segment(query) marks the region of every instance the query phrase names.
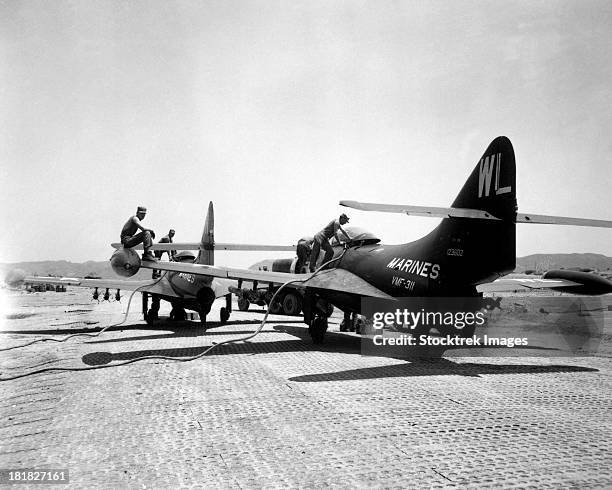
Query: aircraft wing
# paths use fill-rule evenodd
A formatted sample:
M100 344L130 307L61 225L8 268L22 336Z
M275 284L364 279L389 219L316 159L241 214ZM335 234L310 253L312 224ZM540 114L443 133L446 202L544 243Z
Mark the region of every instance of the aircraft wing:
M264 271L256 271L244 269L231 268L207 265L182 263L178 262L160 262L156 263L144 261L141 267L162 270L180 272L190 274L237 280L257 281L281 285L289 281L301 281L290 286L298 289L310 288L347 293L378 298L391 299L393 298L351 272L341 269L331 269L322 271L316 274L298 274Z
M497 292L521 290L546 289L550 289L577 294L595 295L612 293L612 281L596 274L585 272L569 270L552 270L547 272L540 278L502 278L487 284L477 286L478 292Z
M144 287L153 285L157 280L136 280L92 279L88 279L65 277L26 276L23 280L24 283L31 284L69 285L76 286L94 288L108 288L126 290L133 290Z
M563 279L517 278L502 278L489 283L478 285L477 288L478 292L485 292L489 293L496 292L507 292L521 290L552 289L574 287L579 287L582 285L576 282Z

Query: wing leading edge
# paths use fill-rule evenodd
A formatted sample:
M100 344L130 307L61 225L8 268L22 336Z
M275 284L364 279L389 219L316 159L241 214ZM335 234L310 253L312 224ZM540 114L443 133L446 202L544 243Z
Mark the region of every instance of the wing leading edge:
M405 214L411 216L429 217L438 218L450 218L448 217L479 219L498 220L500 219L487 212L482 210L466 208L457 208L433 207L410 205L401 205L370 203L356 201L344 200L338 203L343 206L364 211L368 211ZM516 218L516 223L547 224L612 228L612 221L607 220L578 218L558 216L517 213Z
M597 295L612 293L612 281L596 274L578 271L566 270L552 270L547 272L540 278L503 278L487 284L482 284L476 288L481 292L498 292L518 290L545 289L552 289L574 294Z
M280 285L290 281L300 281L290 286L301 289L308 288L341 292L377 298L389 299L393 298L351 272L341 269L334 269L324 270L316 274L298 274L264 271L253 271L249 270L196 264L187 264L175 262L164 262L154 263L144 261L141 267L170 271L228 279L266 282Z

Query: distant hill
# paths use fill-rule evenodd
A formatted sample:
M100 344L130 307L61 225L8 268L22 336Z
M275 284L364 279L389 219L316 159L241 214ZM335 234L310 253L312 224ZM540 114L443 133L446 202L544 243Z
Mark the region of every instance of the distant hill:
M48 261L9 263L0 264L0 277L4 278L9 271L16 269L23 269L28 275L78 277L93 276L105 279L119 278L112 270L108 261L76 263L63 260L61 261ZM516 272L522 273L529 269L540 273L551 269L586 268L601 272L608 272L603 275L609 275L612 271L612 258L600 254L584 253L582 254L536 254L518 258ZM264 260L252 265L249 269L256 270L264 266L271 270L272 260ZM138 279L147 279L151 277L151 270L140 270L133 278Z
M75 277L81 278L86 276L97 277L105 279L116 279L119 277L112 271L109 261L89 261L82 263L75 263L63 260L58 261L42 261L32 262L4 263L0 264L0 277L3 279L9 271L16 269L20 269L24 271L29 275ZM146 279L151 278L151 270L142 269L132 279Z
M579 254L576 253L572 254L536 254L523 257L517 258L517 263L516 272L523 272L526 270L533 270L537 272L542 272L553 269L586 268L602 272L612 270L612 257L608 257L600 254L585 253Z

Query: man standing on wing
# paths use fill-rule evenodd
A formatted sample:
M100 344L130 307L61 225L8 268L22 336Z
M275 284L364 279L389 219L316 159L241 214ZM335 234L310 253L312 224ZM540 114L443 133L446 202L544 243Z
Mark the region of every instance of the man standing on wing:
M340 241L337 231L341 231L349 241L350 237L342 227L342 225L348 223L349 219L346 214L342 213L338 219L332 220L325 228L315 235L310 258L310 272L314 272L321 247L326 252L322 264L328 262L333 256L333 250L329 242L330 239L334 236Z

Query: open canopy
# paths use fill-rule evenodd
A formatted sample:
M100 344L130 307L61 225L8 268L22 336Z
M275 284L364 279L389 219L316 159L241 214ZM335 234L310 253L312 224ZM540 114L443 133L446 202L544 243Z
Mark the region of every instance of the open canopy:
M349 236L351 244L359 244L363 245L379 243L382 240L371 232L363 228L355 226L349 226L347 227L343 227ZM333 237L330 242L332 246L345 243L346 239L344 235L340 232L338 234L341 240L339 243L336 238L337 237Z

